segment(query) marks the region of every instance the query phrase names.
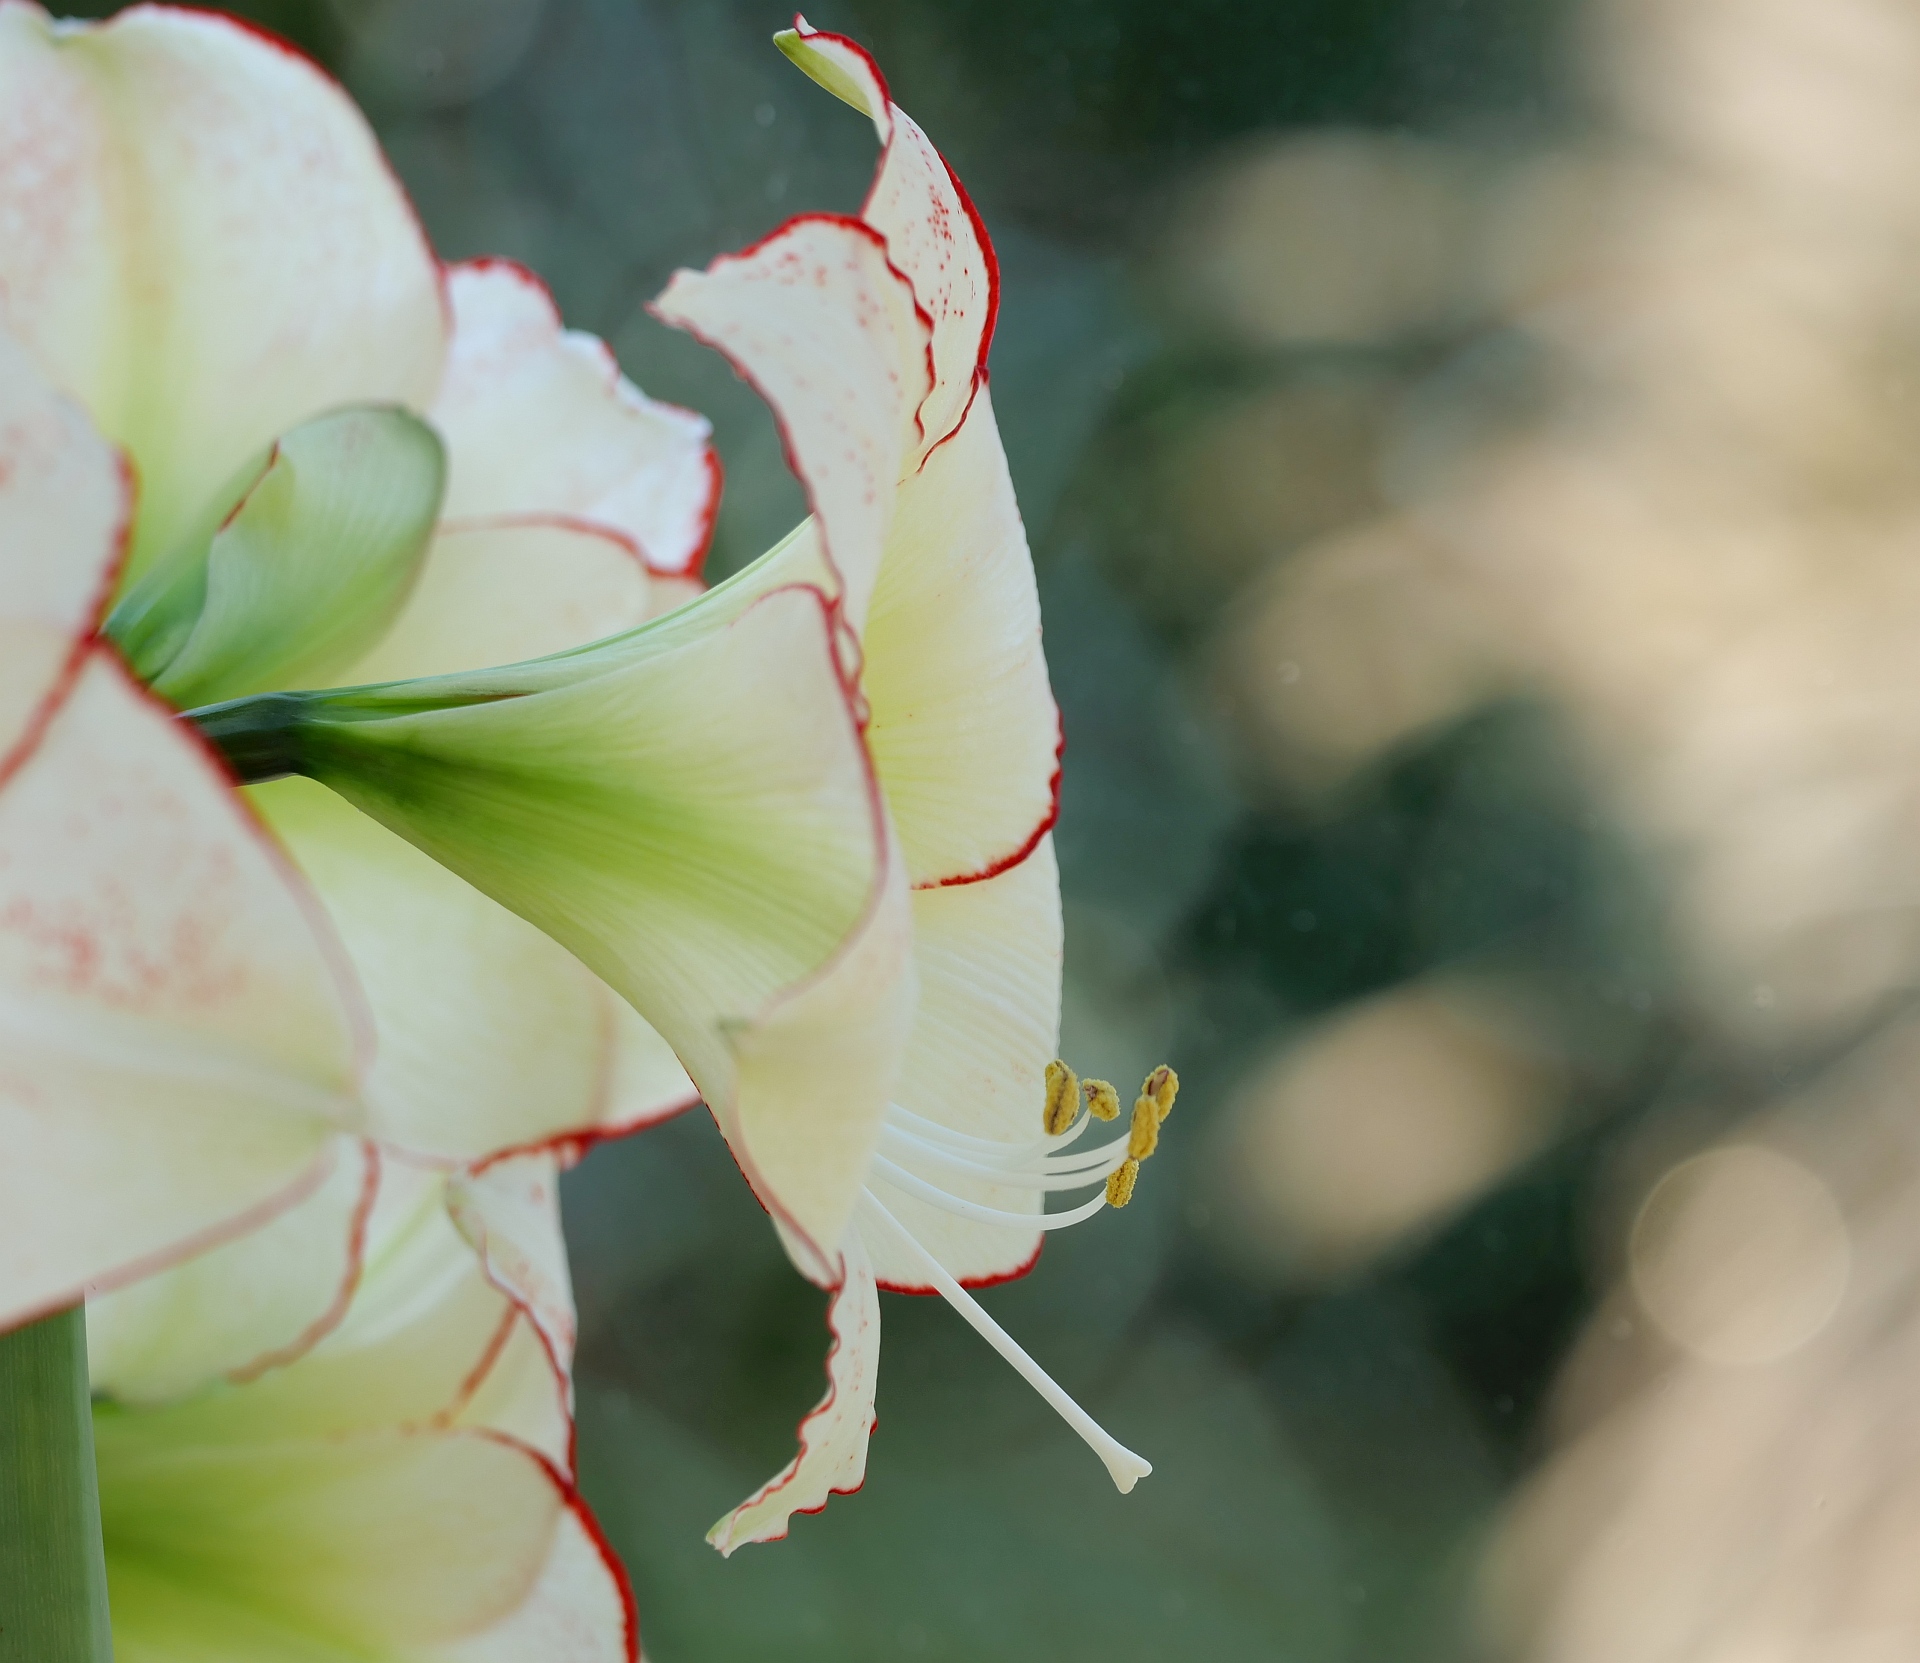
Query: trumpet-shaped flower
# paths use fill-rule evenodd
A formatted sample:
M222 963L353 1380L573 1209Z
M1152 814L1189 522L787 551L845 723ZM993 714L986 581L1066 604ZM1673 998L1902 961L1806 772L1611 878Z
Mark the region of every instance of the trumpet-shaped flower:
M474 1176L415 1171L381 1162L370 1146L342 1140L333 1181L245 1242L227 1245L89 1306L99 1478L116 1655L130 1663L296 1663L353 1656L391 1663L630 1663L639 1653L628 1586L573 1485L568 1387L572 1315L551 1155L516 1156ZM328 1335L288 1364L280 1351L323 1297L344 1307ZM342 1214L353 1220L351 1263L331 1256Z
M713 1529L720 1550L784 1534L789 1517L861 1482L878 1370L878 1287L943 1295L1093 1447L1123 1492L1151 1469L1094 1422L965 1291L1030 1269L1044 1234L1125 1202L1174 1090L1170 1072L1150 1080L1126 1137L1087 1151L1078 1142L1092 1121L1118 1111L1112 1088L1093 1081L1084 1099L1055 1056L1061 975L1060 895L1049 834L1058 802L1060 730L1046 675L1033 570L987 393L986 359L998 302L998 270L984 226L949 166L890 95L878 67L860 46L797 21L778 43L809 76L872 119L882 148L875 180L859 218L802 215L751 249L675 279L655 309L723 349L772 404L815 513L757 575L767 585L826 569L858 633L872 753L909 874L918 1007L900 1068L856 1174L860 1195L839 1245L827 1397L803 1425L794 1463ZM831 321L858 328L866 352L822 356ZM1048 1214L1047 1196L1092 1190L1091 1198ZM915 400L909 425L892 419L901 388Z
M0 430L4 659L0 673L0 969L10 978L5 1019L49 1055L0 1077L0 1326L251 1225L328 1179L330 1135L344 1127L449 1163L629 1129L695 1100L675 1053L571 952L406 843L303 780L235 795L186 728L168 728L159 702L207 702L267 688L431 675L564 650L629 627L694 592L720 481L702 420L639 396L597 341L565 332L539 283L503 262L440 268L352 103L299 55L225 18L145 4L97 28L55 25L25 0L0 0L0 327L11 421ZM642 721L679 760L654 781L660 825L691 824L672 792L694 791L704 827L748 852L829 845L834 855L759 937L753 907L691 834L652 852L677 903L670 939L698 942L715 924L731 946L688 977L666 951L656 973L685 996L683 1051L747 1055L772 1012L809 993L884 890L884 847L830 607L793 596L678 660ZM810 738L769 775L757 712L776 704ZM787 618L781 657L754 651L775 613Z
M860 1482L872 1418L880 1286L945 1295L1094 1446L1123 1490L1149 1469L1069 1399L965 1291L1030 1268L1044 1233L1124 1201L1158 1130L1158 1087L1123 1139L1084 1153L1076 1141L1114 1093L1102 1086L1087 1111L1042 1118L1059 1019L1060 899L1050 840L1059 778L1059 725L1044 666L1035 580L985 382L998 279L990 245L960 185L859 47L800 25L779 43L808 73L872 118L884 148L861 216L801 215L747 251L678 275L654 309L723 350L772 405L814 512L781 546L725 585L638 630L576 651L480 674L237 702L194 717L242 772L314 777L564 942L660 1025L701 1087L798 1267L834 1292L829 1390L791 1467L714 1529L721 1549L783 1533L788 1517ZM697 802L721 785L696 747L639 720L703 653L720 657L769 694L808 675L802 626L813 604L826 604L875 786L873 852L816 834L760 851L715 836ZM837 934L844 943L825 972L748 1029L716 1023L719 971L750 966L743 929L709 931L700 963L684 951L674 837L693 834L750 902L756 940L804 894L836 903L833 927L760 971L769 991ZM833 733L796 727L775 696L761 714L768 741L756 789ZM1091 1190L1090 1200L1048 1215L1048 1194ZM860 887L875 857L882 881Z

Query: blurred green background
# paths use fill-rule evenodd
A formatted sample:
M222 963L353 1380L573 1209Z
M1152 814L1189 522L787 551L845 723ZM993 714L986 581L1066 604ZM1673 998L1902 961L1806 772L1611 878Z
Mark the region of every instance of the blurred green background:
M709 1523L789 1459L795 1421L820 1395L823 1298L795 1277L704 1115L593 1153L566 1186L579 1304L583 1482L632 1572L652 1660L1436 1663L1488 1653L1481 1566L1516 1486L1560 1441L1554 1382L1618 1275L1634 1207L1664 1166L1836 1065L1913 985L1909 945L1873 960L1848 936L1794 980L1798 934L1741 929L1804 876L1765 866L1714 888L1716 837L1751 822L1753 790L1686 806L1738 738L1673 739L1712 700L1633 656L1661 627L1684 514L1648 481L1677 444L1722 431L1698 376L1671 399L1659 365L1703 337L1657 257L1715 138L1671 117L1692 96L1634 67L1661 57L1661 5L1607 5L1605 32L1568 0L828 0L810 20L860 37L975 194L1005 266L993 392L1037 565L1068 744L1059 845L1069 923L1066 1057L1121 1082L1170 1057L1185 1086L1134 1207L1052 1241L1035 1274L985 1301L1156 1473L1127 1499L1035 1397L939 1303L888 1296L877 1433L865 1490L724 1563L701 1540ZM330 63L370 111L443 256L507 254L545 276L571 325L605 336L644 389L710 414L728 473L711 574L750 560L803 511L766 412L715 357L644 313L672 270L745 243L798 209L855 207L872 167L872 133L771 49L781 11L745 0L266 0L242 8ZM1644 544L1541 487L1546 442L1608 481L1594 501L1635 506ZM1576 303L1624 225L1642 286L1601 280L1603 324ZM1679 609L1706 621L1676 658L1711 659L1720 604L1706 581ZM1912 908L1878 891L1802 909L1852 918ZM1715 1L1707 61L1745 29L1738 6ZM1824 858L1861 870L1844 836Z

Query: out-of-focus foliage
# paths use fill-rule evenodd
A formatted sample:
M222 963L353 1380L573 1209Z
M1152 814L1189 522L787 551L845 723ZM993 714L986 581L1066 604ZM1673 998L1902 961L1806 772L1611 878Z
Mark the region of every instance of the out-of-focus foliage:
M895 1298L869 1484L775 1546L719 1561L700 1532L790 1450L793 1421L819 1394L821 1298L795 1280L703 1118L594 1152L566 1192L582 1305L583 1476L633 1572L654 1660L1358 1660L1898 1657L1920 1647L1913 1551L1914 1045L1905 1015L1920 975L1920 650L1920 26L1898 0L844 0L810 16L863 37L979 199L1006 266L994 398L1033 541L1069 744L1060 846L1069 920L1066 1056L1119 1081L1171 1055L1186 1086L1133 1208L1050 1246L1036 1275L986 1299L1156 1471L1129 1499L949 1312ZM670 273L865 188L872 136L767 48L782 14L741 0L265 0L251 11L333 63L370 109L442 252L517 256L550 278L570 322L607 336L642 386L711 414L730 475L712 571L751 559L802 511L765 412L717 360L643 311Z

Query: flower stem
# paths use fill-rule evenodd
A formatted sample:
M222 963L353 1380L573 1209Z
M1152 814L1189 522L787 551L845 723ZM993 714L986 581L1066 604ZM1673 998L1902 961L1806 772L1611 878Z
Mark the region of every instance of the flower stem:
M0 1663L111 1663L112 1649L94 1450L83 1307L75 1306L0 1336Z

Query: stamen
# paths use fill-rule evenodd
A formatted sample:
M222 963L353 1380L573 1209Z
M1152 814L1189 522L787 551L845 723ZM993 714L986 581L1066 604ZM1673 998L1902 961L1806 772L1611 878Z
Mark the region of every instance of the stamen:
M887 1210L870 1191L863 1191L859 1203L869 1222L879 1227L898 1247L918 1263L939 1293L988 1341L1100 1457L1121 1493L1128 1493L1139 1479L1152 1471L1151 1464L1116 1441L1063 1390L1018 1343L1013 1340L922 1245Z
M1037 1166L985 1164L921 1141L901 1129L883 1124L880 1141L897 1153L966 1175L983 1178L1007 1187L1046 1191L1079 1189L1100 1181L1125 1157L1126 1145L1120 1140L1081 1155L1039 1162Z
M1048 1063L1045 1070L1045 1100L1043 1112L1043 1126L1048 1136L1058 1136L1069 1130L1076 1118L1079 1087L1074 1071L1062 1061L1057 1059Z
M1118 1117L1120 1110L1118 1093L1108 1081L1090 1079L1082 1083L1082 1090L1085 1096L1089 1113L1093 1116L1104 1121L1112 1121Z
M962 1133L908 1111L898 1104L889 1104L888 1118L912 1135L968 1152L977 1152L983 1158L1024 1161L1038 1157L1048 1151L1063 1149L1076 1141L1089 1123L1083 1116L1061 1135L1018 1144Z
M1139 1161L1129 1158L1108 1177L1104 1200L1115 1209L1124 1208L1131 1201L1139 1171Z
M1046 1231L1069 1227L1091 1217L1108 1203L1104 1192L1082 1206L1061 1212L1028 1214L1008 1212L958 1197L924 1180L882 1155L872 1156L872 1170L900 1190L952 1214L977 1221L1027 1230L1037 1229ZM1084 1182L1070 1187L1085 1187Z
M1159 1133L1159 1116L1155 1102L1151 1097L1144 1095L1136 1099L1127 1142L1128 1155L1137 1162L1148 1158L1156 1151Z
M1164 1122L1173 1106L1179 1087L1178 1076L1169 1065L1160 1065L1147 1076L1142 1088L1142 1095L1154 1100L1159 1121Z

